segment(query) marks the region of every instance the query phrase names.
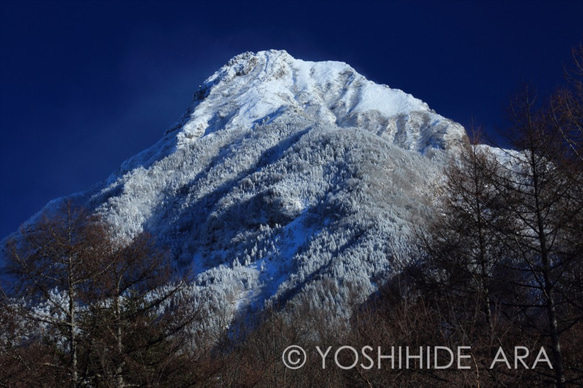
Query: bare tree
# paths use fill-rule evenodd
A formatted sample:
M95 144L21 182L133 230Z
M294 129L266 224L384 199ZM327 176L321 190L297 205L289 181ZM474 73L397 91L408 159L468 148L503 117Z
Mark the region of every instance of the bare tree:
M88 384L99 386L156 385L161 381L178 386L192 381L194 374L191 362L195 354L187 338L191 325L200 318L188 287L188 270L182 276L174 269L170 256L156 245L152 237L145 233L124 244L111 239L106 226L85 210L67 201L32 225L21 230L19 235L8 242L4 254L6 263L0 285L3 311L0 322L19 335L5 336L0 354L1 360L13 366L19 377L33 372L37 379L29 385L52 386L63 384L77 387ZM16 377L7 377L8 385L21 381Z
M97 272L102 275L91 280L91 303L88 308L90 312L84 321L86 341L90 344L85 349L87 374L96 383L122 387L128 384L157 384L162 378L167 382L180 368L180 364L188 359L190 342L186 338L188 326L201 318L193 302L187 288L190 279L185 275L178 277L174 271L167 253L156 247L150 235L142 234L134 239L131 243L118 249L102 262Z
M23 319L27 324L36 323L36 331L33 335L44 338L52 338L64 348L62 355L64 362L59 365L50 365L56 369L65 368L71 382L76 387L79 383L79 367L78 363L79 345L79 317L83 300L83 291L94 274L92 269L108 248L103 244L97 245L93 242L105 240L105 231L99 224L95 223L87 212L74 206L69 200L53 216L44 215L35 225L24 227L20 232L19 236L8 241L5 252L6 256L4 295L4 302L14 314Z
M428 255L422 264L425 275L431 274L427 287L444 289L445 293L452 294L464 298L475 295L479 296L480 309L483 313L483 319L492 341L495 336L495 321L494 312L498 305L496 288L499 282L494 275L499 271L500 263L504 255L500 234L507 222L507 217L500 204L507 199L493 187L493 179L504 173L496 157L487 148L479 145L479 132L475 131L472 143L466 143L458 158L452 160L445 170L445 183L440 187L434 216L423 231L419 231L418 236L423 249Z
M541 308L545 311L544 332L549 335L553 354L556 386L562 387L566 386L565 364L561 343L561 334L569 328L568 318L563 313L568 297L561 285L565 277L573 274L576 262L580 260L581 228L583 207L580 190L570 168L564 163L567 153L562 133L545 105L537 105L534 96L528 90L511 105L510 113L513 132L512 143L521 152L511 153L508 165L513 171L497 181L497 188L506 198L505 209L514 219L511 230L505 233L504 240L514 259L514 270L525 274L524 281L517 286L530 289L533 310Z
M578 160L580 169L583 159L583 42L572 50L573 61L571 66L565 71L567 86L557 90L551 100L551 112L554 123L568 146L568 150L571 157Z

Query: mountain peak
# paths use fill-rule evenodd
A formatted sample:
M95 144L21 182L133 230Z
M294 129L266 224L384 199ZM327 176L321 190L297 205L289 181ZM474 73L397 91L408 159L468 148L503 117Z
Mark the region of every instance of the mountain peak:
M344 62L313 62L296 59L284 51L270 50L237 55L202 84L183 119L156 144L125 162L119 170L87 192L67 197L99 215L122 243L146 231L156 236L158 242L168 248L178 267L193 265L197 274L192 289L210 309L222 310L221 317L233 317L243 308L256 308L297 298L323 303L340 316L348 314L346 307L355 291L363 299L376 289L377 280L385 278L391 270L390 257L410 253L408 236L423 220L434 182L441 180L444 162L465 136L462 126L435 113L422 101L402 91L369 81ZM46 215L60 201L55 201L43 210ZM333 295L326 291L331 283L337 289Z
M292 111L312 121L342 127L361 127L384 137L404 148L423 152L429 148L446 149L463 138L465 132L461 126L434 113L426 103L400 90L377 84L366 79L346 63L334 61L313 62L296 59L283 50L268 50L255 53L248 52L235 56L203 83L195 94L194 101L187 114L176 129L180 129L178 136L180 145L191 140L222 129L249 127L267 122L287 111Z

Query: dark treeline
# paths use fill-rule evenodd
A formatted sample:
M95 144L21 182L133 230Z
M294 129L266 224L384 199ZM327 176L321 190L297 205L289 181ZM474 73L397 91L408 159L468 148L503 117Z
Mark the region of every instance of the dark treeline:
M583 46L574 51L574 65L567 73L567 85L544 101L527 89L509 105L511 150L503 151L479 145L479 130L445 169L444 183L433 196L435 205L425 224L418 227L411 243L417 254L404 258L390 258L395 273L365 303L354 306L350 320L336 320L298 297L283 306L240 318L219 338L201 338L200 325L204 318L186 285L193 280L186 274L178 276L168 254L144 233L127 244L116 244L100 220L67 202L52 215L23 230L5 246L0 289L0 387L147 387L151 386L324 387L372 387L469 386L482 387L583 386L583 162ZM285 366L282 351L293 344L306 350L306 363L297 370ZM407 348L425 358L413 358L409 367L393 364L398 357L390 350ZM443 348L453 349L455 362L449 363ZM433 347L441 347L443 352L434 358Z
M4 259L0 290L0 385L9 387L106 386L151 386L164 385L179 386L184 381L191 381L191 353L187 352L188 341L186 329L201 316L193 310L185 286L189 280L186 275L178 278L174 272L168 255L156 246L151 236L140 235L127 245L115 245L103 223L83 209L76 207L70 201L62 204L53 214L20 231L19 239L8 240L3 253Z

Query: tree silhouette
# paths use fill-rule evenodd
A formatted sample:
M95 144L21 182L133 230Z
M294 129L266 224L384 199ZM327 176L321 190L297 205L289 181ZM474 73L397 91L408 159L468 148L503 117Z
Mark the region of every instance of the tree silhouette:
M24 381L31 381L27 386L64 385L79 386L89 384L101 386L154 385L161 381L188 381L193 375L186 362L192 354L185 339L191 324L200 318L191 300L192 294L187 288L188 274L180 276L174 271L169 256L145 233L123 244L111 239L107 227L87 211L67 200L31 226L26 227L6 244L1 287L2 325L15 335L3 337L1 362L10 366L9 372L3 372L2 378L10 385Z

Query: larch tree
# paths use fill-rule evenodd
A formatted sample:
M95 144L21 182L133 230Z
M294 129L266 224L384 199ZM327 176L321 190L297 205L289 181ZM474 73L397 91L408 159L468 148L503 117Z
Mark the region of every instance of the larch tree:
M515 286L529 290L530 302L526 303L532 313L533 320L550 339L556 387L566 386L566 373L561 341L562 335L570 326L565 308L569 297L563 284L564 278L572 275L578 261L581 242L580 225L583 213L577 181L572 179L572 172L563 161L568 153L560 127L555 124L547 105L537 105L534 96L527 90L514 101L510 108L512 143L519 152L509 153L509 161L505 164L512 172L497 180L497 190L507 199L504 203L506 212L514 219L511 227L504 235L504 242L513 259L509 269L523 274L522 281ZM542 309L545 319L536 319Z
M0 361L11 368L4 378L9 386L26 381L28 386L47 386L64 385L76 387L86 385L121 387L131 385L152 386L162 382L178 385L189 385L196 376L191 364L195 353L188 336L192 327L200 318L189 284L188 271L181 275L174 267L170 256L155 244L151 236L143 233L129 241L119 241L112 238L107 226L89 212L67 200L37 221L21 229L20 233L8 242L3 253L4 265L0 278L2 314L0 324L20 335L5 335L0 342Z
M43 215L39 221L30 226L23 227L18 236L8 241L5 248L5 255L2 301L5 309L10 311L27 325L34 327L34 331L24 337L36 341L44 342L49 341L60 345L52 348L60 360L60 363L47 363L48 370L42 374L62 374L67 376L73 386L79 385L79 325L84 291L95 274L96 262L106 255L109 248L103 244L106 234L104 229L92 220L91 216L84 210L75 207L69 200L51 216Z

